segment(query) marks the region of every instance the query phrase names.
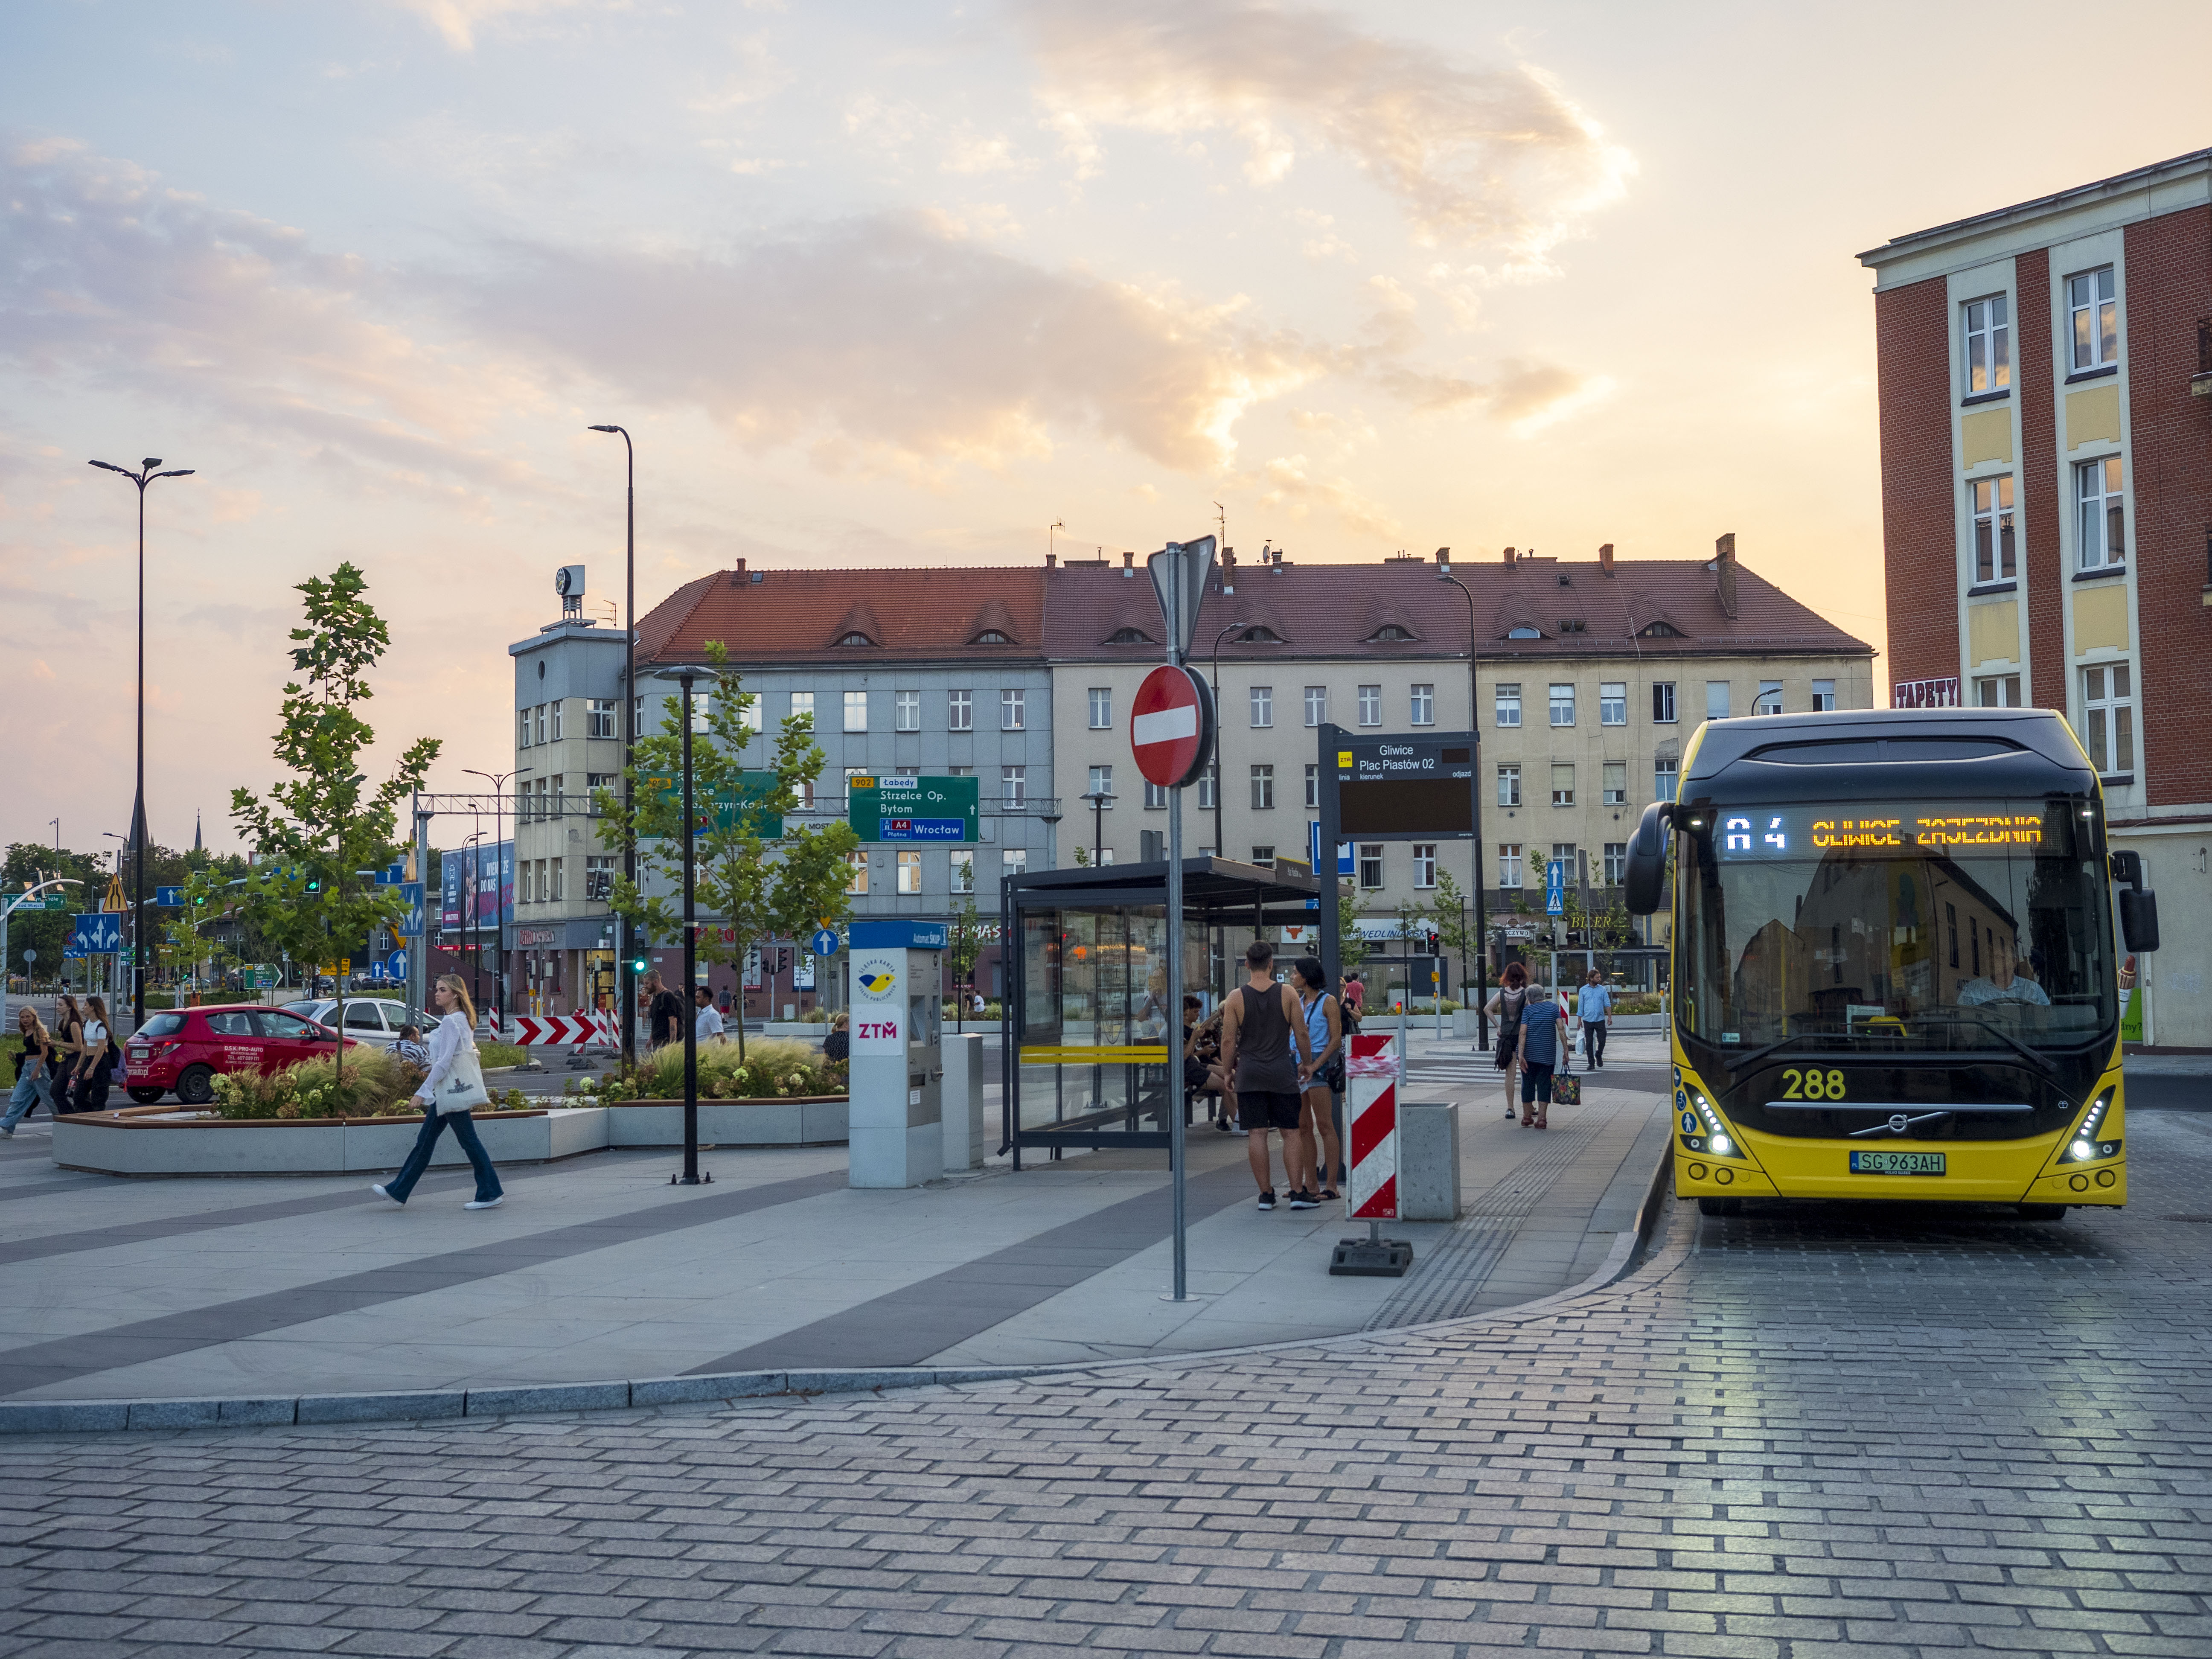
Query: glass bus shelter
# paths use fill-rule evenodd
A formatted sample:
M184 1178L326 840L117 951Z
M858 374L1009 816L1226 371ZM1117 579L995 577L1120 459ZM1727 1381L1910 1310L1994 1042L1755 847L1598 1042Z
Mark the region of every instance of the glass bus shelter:
M1054 870L1008 877L1002 886L1002 927L1010 961L1003 1011L1004 1139L1018 1170L1024 1148L1165 1147L1170 1143L1167 1107L1171 1063L1179 1064L1181 994L1195 993L1209 1015L1231 985L1243 982L1242 952L1250 939L1275 927L1317 924L1319 884L1311 877L1202 856L1184 860L1183 984L1171 991L1166 981L1166 861Z

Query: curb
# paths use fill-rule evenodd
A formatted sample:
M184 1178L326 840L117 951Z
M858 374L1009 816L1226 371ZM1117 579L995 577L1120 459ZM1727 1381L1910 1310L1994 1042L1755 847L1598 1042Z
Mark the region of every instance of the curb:
M566 1384L244 1398L89 1401L0 1401L0 1436L429 1421L620 1409L1084 1375L1130 1369L1157 1370L1216 1364L1221 1359L1355 1344L1370 1348L1447 1330L1515 1325L1556 1313L1571 1303L1613 1285L1635 1272L1667 1204L1673 1161L1672 1136L1663 1145L1632 1230L1619 1233L1604 1264L1584 1280L1539 1300L1475 1316L1365 1333L1121 1359L992 1367L901 1367L766 1370Z

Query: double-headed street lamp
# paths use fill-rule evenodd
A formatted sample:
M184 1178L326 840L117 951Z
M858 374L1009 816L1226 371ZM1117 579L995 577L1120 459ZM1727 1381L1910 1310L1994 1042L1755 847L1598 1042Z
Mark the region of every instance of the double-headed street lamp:
M696 945L696 842L698 827L694 811L693 738L693 687L702 671L688 665L658 672L653 678L677 683L682 687L680 805L683 838L683 1012L684 1054L684 1165L679 1176L672 1176L671 1184L699 1185L703 1181L698 1166L697 1074L697 1009L695 1005Z
M1488 1048L1486 959L1488 945L1485 906L1485 881L1481 872L1485 854L1481 826L1482 773L1480 759L1480 726L1477 673L1477 625L1475 603L1470 589L1450 573L1448 547L1438 549L1439 580L1459 589L1466 601L1468 617L1469 717L1474 775L1472 830L1474 837L1473 879L1474 925L1475 929L1478 990L1476 1003L1479 1046Z
M1103 812L1115 797L1111 793L1095 790L1079 798L1091 805L1094 810L1094 836L1093 865L1100 867L1104 864L1103 842Z
M133 1030L144 1024L145 952L143 948L145 896L146 823L144 804L144 743L145 492L149 483L159 477L193 476L194 468L155 471L162 464L161 458L145 458L137 471L98 459L88 464L128 478L137 487L138 502L137 619L137 732L136 796L131 835L134 848L133 947Z
M495 1032L503 1034L506 1004L507 963L504 925L506 920L505 866L511 854L502 852L503 788L516 773L495 774L464 767L464 773L484 778L491 784L495 800L494 871L496 950L495 979Z
M637 875L632 777L638 696L635 690L635 447L626 428L615 424L593 424L587 429L605 434L618 434L625 439L627 478L626 495L625 662L623 685L623 799L624 812L623 855L625 876L635 890ZM635 1066L636 1018L634 930L628 916L618 916L617 981L624 1066Z
M1214 815L1216 833L1213 855L1217 858L1226 858L1223 826L1223 805L1226 775L1223 767L1219 734L1224 725L1221 705L1219 665L1221 644L1230 635L1249 626L1249 621L1239 620L1220 629L1212 651L1212 689L1215 707L1215 753L1212 764L1214 774Z

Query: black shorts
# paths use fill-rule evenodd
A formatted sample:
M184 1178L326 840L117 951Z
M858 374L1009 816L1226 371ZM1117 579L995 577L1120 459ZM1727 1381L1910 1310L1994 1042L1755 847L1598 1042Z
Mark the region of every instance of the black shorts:
M1263 1132L1267 1129L1297 1130L1301 1123L1302 1095L1293 1092L1240 1091L1237 1097L1240 1126L1249 1131Z

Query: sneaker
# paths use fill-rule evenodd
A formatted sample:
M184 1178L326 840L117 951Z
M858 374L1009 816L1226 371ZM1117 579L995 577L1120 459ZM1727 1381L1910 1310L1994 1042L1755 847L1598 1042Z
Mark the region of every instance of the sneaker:
M1273 1211L1277 1206L1276 1194L1271 1188L1260 1192L1257 1201L1257 1207L1262 1211Z
M504 1203L504 1194L489 1200L472 1199L465 1205L465 1210L483 1210L497 1207Z
M1319 1200L1314 1194L1303 1189L1291 1191L1288 1200L1288 1207L1292 1210L1304 1210L1318 1207Z
M1232 1128L1230 1133L1237 1137L1249 1138L1250 1131L1240 1126Z
M396 1205L404 1206L404 1200L389 1192L385 1185L373 1185L370 1190L376 1194L387 1200Z

